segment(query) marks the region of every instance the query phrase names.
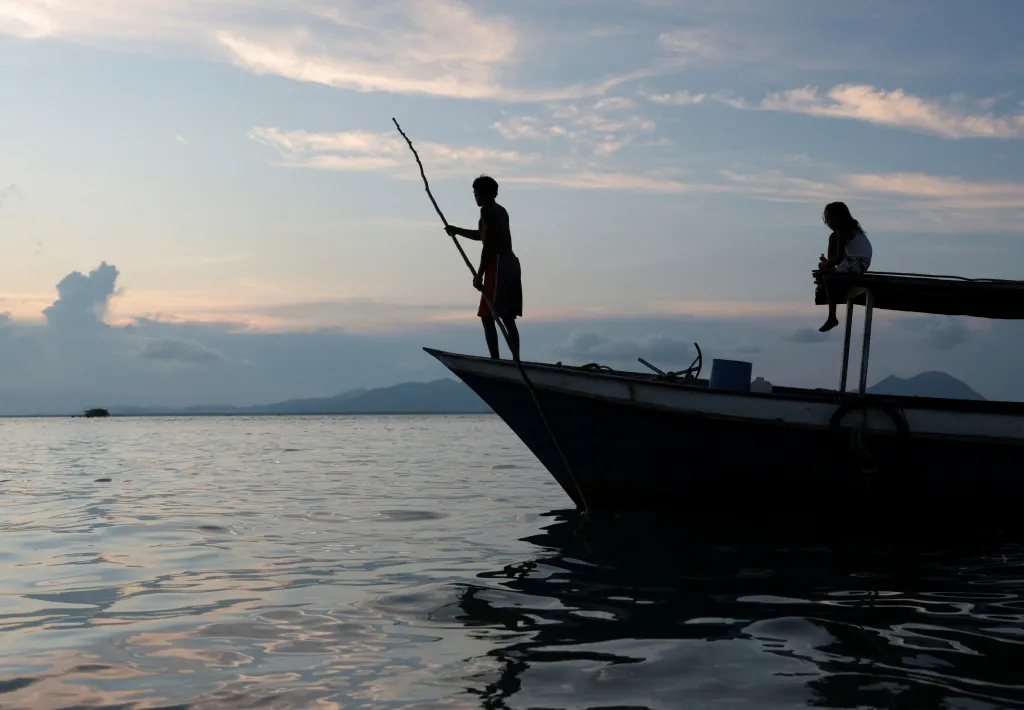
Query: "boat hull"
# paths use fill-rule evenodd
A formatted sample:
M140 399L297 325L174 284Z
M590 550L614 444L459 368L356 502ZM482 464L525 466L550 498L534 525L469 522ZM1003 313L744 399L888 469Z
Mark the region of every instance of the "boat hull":
M873 515L883 511L898 517L947 516L952 509L961 514L990 514L994 507L1024 503L1024 438L1015 438L1021 419L1005 416L972 419L976 427L995 427L998 437L978 432L959 436L941 430L956 426L957 412L907 412L880 399L873 403L867 434L860 436L856 425L864 415L848 400L832 396L780 397L747 395L745 412L739 410L744 396L650 381L648 377L559 371L549 366L527 367L550 430L546 426L529 391L512 362L502 365L429 350L477 393L532 451L577 506L599 511L656 511L700 515L766 518L816 514L833 517L850 508L870 504ZM571 476L555 444L556 438L571 468ZM615 397L613 386L626 388L629 394ZM936 430L915 432L908 423Z

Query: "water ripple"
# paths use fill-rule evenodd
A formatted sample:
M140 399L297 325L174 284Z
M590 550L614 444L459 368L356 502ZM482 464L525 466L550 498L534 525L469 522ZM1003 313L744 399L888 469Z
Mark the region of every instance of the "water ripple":
M0 707L9 709L433 708L622 707L790 708L799 706L971 710L1024 706L1024 548L1013 545L907 554L889 551L731 545L678 539L651 520L583 520L573 512L542 513L565 506L566 497L494 417L206 417L193 419L7 420L0 429L4 452L0 608Z

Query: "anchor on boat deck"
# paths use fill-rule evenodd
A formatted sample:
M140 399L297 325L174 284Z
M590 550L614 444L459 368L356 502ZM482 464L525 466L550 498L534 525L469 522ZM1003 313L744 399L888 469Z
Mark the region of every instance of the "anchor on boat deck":
M697 357L692 361L690 366L684 370L665 372L650 363L642 357L638 357L639 362L665 379L672 380L680 378L684 378L688 380L694 380L698 378L702 369L703 359L702 352L698 343L694 341L694 345L697 352Z

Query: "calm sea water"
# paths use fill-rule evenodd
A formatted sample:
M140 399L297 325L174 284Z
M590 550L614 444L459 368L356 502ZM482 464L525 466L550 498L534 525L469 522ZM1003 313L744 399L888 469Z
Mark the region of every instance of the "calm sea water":
M676 540L651 520L586 521L566 509L568 500L517 439L494 416L0 420L0 534L0 708L65 708L771 708L816 707L974 710L1024 706L1024 548L1013 545L937 550L911 556L878 549L837 550Z

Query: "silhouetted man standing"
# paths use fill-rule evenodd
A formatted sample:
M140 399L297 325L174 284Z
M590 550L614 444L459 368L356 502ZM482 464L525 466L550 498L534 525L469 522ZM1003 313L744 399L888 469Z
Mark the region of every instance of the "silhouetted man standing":
M451 226L445 228L449 235L482 241L482 251L479 269L473 285L482 292L478 311L484 330L491 359L500 359L498 335L494 317L500 318L508 334L513 358L519 358L520 339L515 319L522 316L522 288L520 263L512 248L508 211L496 202L498 183L490 176L481 176L472 183L475 200L480 207L480 217L477 231ZM494 306L493 314L487 304L488 297Z

